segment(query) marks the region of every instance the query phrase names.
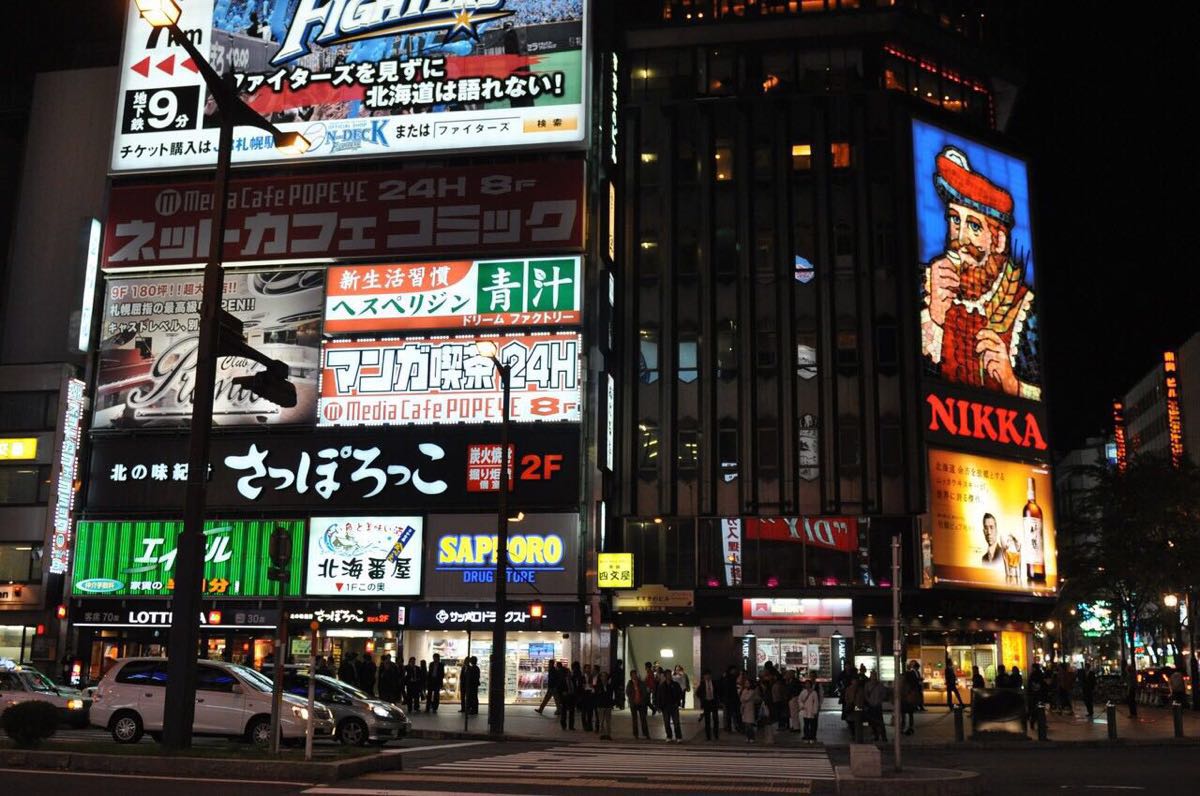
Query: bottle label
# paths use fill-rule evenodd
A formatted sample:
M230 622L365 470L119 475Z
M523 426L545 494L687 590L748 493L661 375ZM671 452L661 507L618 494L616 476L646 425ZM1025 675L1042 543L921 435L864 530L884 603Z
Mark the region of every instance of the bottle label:
M1028 516L1023 518L1026 543L1026 562L1034 564L1044 564L1044 559L1042 525L1042 519Z

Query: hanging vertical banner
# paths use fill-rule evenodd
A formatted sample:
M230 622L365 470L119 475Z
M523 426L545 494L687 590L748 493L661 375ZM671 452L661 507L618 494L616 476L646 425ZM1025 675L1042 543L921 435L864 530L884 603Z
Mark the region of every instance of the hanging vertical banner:
M742 521L738 518L726 518L721 520L721 532L723 543L725 570L725 586L737 586L742 584Z
M1176 353L1171 350L1163 353L1163 370L1169 446L1171 460L1173 467L1179 467L1182 463L1184 456L1182 417L1180 405L1180 395Z
M85 407L85 382L71 378L66 384L66 398L61 427L62 439L51 480L54 485L51 518L52 527L50 572L54 574L64 574L70 571L71 552L73 541L73 512L75 500L75 481L78 469L79 449L82 436L82 420Z

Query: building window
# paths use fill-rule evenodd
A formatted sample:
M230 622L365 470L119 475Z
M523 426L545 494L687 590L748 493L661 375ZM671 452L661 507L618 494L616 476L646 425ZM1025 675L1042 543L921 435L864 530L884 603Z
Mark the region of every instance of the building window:
M894 417L886 417L881 419L879 453L881 470L886 475L899 475L902 470L902 432L899 420Z
M858 343L856 330L846 327L853 322L849 319L844 326L837 333L837 363L838 373L843 376L853 376L857 374L858 366Z
M638 272L640 277L644 279L653 279L658 277L660 269L659 264L659 251L657 241L651 237L645 237L639 242L638 261Z
M815 378L818 372L818 367L815 343L817 335L810 333L803 333L798 335L798 342L796 348L796 361L797 375L800 379L809 380Z
M737 422L731 418L723 418L719 421L718 430L718 456L722 480L727 484L738 478L738 463L739 459Z
M851 167L851 146L849 142L834 142L830 145L832 165L834 169L846 169Z
M770 376L774 375L774 371L778 364L777 351L777 333L771 329L758 332L758 349L756 353L757 368L761 371L766 371L762 375ZM766 325L761 320L759 326Z
M736 323L730 320L720 322L717 337L717 377L724 380L731 380L736 378L738 373L737 352L737 332Z
M795 171L810 171L812 168L812 149L811 144L803 143L799 144L793 144L791 153L792 157L792 169Z
M699 466L700 433L693 427L679 429L677 439L678 444L677 461L679 473L693 475Z
M57 393L45 392L0 392L0 431L16 431L53 430L57 424Z
M757 461L760 474L773 477L777 472L779 464L779 447L778 430L772 420L763 420L758 430Z
M811 171L813 167L813 151L811 143L796 143L791 146L792 171ZM830 144L831 163L834 169L845 169L851 167L851 143L843 141L837 141Z
M32 464L19 466L0 466L0 504L17 505L28 505L49 503L50 466Z
M639 381L644 384L651 384L657 382L660 374L659 367L659 351L658 334L656 330L642 329L639 333Z
M880 322L876 328L876 353L877 361L880 372L886 375L894 375L898 369L899 360L897 327L894 321L887 319Z
M678 355L677 370L679 382L692 383L698 379L698 344L694 337L690 335L678 342Z
M639 458L638 465L639 473L645 478L653 478L657 475L658 469L659 438L657 424L651 421L644 421L639 424Z
M801 479L807 481L815 481L819 474L820 459L819 452L819 434L817 418L812 414L803 414L798 419L798 461L799 465L798 474Z
M851 417L843 417L839 423L838 428L838 443L839 465L844 473L853 473L861 466L861 434L856 420Z
M731 181L734 176L733 151L732 147L718 144L714 157L714 179L719 182Z
M27 584L40 583L42 579L42 547L40 543L7 542L0 544L0 583L17 584Z

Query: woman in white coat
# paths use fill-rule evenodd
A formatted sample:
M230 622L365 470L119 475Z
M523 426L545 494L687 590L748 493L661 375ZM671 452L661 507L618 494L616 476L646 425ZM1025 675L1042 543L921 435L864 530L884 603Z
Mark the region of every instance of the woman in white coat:
M819 691L813 679L804 682L803 688L798 698L800 713L803 720L804 733L802 739L805 743L816 743L816 737L821 699Z
M753 743L755 739L755 732L758 719L758 708L761 703L761 699L758 688L752 685L747 676L743 675L738 679L738 695L740 706L740 713L747 737L747 742Z

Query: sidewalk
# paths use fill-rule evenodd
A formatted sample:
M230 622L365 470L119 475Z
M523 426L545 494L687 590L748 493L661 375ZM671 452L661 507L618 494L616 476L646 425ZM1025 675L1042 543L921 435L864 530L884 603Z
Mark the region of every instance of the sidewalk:
M508 705L505 712L505 733L510 739L570 743L596 741L597 734L584 732L577 713L575 730L562 730L550 704L541 716L530 706ZM488 734L486 706L465 725L457 705L444 704L438 714L419 713L411 716L414 737L439 738L486 738ZM1130 720L1126 707L1117 708L1118 737L1122 742L1137 743L1174 742L1173 718L1170 709L1139 706L1139 718ZM1088 721L1077 704L1074 716L1048 714L1048 741L1080 743L1109 743L1103 706L1098 705L1095 717ZM953 718L947 708L938 706L917 714L915 735L902 737L904 746L942 746L955 744ZM827 746L846 746L852 740L835 701L827 699L818 724L818 741ZM701 712L695 710L684 710L680 719L685 742L706 745ZM755 745L800 746L799 734L759 727ZM634 742L630 712L614 710L612 717L613 742ZM1184 738L1193 743L1200 743L1200 711L1184 710ZM662 743L666 738L661 714L648 717L652 740L643 743ZM723 746L750 746L743 735L722 730L718 743ZM972 731L969 711L963 716L965 735L969 738ZM890 741L892 730L890 713L885 716ZM1036 743L1036 730L1030 730L1029 738Z

